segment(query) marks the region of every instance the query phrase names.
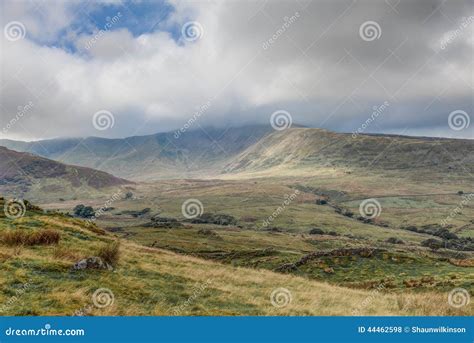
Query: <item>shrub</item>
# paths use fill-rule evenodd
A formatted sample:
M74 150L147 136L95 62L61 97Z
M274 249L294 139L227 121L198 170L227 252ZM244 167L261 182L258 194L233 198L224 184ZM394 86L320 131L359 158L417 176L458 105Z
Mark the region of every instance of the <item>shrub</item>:
M90 206L85 206L82 204L78 204L74 209L74 215L84 218L90 218L95 216L95 213L92 207Z
M444 245L443 241L442 241L435 239L433 239L431 238L421 242L421 245L425 247L428 247L433 250L436 250L443 247Z
M191 219L185 221L190 221L191 223L198 224L213 224L226 226L233 225L237 225L238 222L237 219L230 215L224 214L203 213L200 217L199 217Z
M391 238L388 238L386 242L393 244L403 244L406 243L402 240L398 238L394 237L389 237Z
M318 228L314 228L310 230L309 233L309 234L314 235L323 235L324 233L325 232L321 229Z
M113 266L114 266L118 263L120 255L120 242L118 241L114 241L100 248L97 255L105 262Z
M19 246L23 245L27 246L40 245L50 245L57 244L60 239L60 235L57 231L49 229L44 229L37 231L15 230L4 232L0 237L0 242L6 245L13 246Z

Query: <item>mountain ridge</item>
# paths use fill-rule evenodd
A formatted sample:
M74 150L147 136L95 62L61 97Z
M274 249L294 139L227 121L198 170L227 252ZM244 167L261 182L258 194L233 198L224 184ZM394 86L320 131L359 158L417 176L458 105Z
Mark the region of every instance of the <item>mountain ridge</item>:
M85 167L66 164L25 152L19 152L0 146L0 190L6 193L10 193L23 196L29 194L29 192L34 191L50 195L60 195L69 192L89 193L112 187L116 187L135 184L133 182L117 177L105 172Z
M121 139L93 137L81 138L63 138L31 142L0 140L0 145L19 151L28 152L64 163L92 168L114 174L120 177L137 181L150 181L162 179L226 177L237 174L250 174L264 171L268 174L278 174L281 170L290 171L296 169L320 168L329 166L344 169L376 169L383 171L430 167L437 171L474 172L473 140L430 137L417 137L397 135L337 133L323 129L296 126L280 131L275 130L269 125L253 125L223 129L206 128L182 132L177 139L174 131L142 136L134 136Z

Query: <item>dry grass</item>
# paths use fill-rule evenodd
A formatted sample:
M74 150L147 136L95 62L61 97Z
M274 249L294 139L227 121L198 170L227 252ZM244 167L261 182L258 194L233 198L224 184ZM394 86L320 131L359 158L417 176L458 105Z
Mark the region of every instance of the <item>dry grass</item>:
M58 245L53 251L53 257L56 259L61 260L65 260L73 262L75 262L85 257L82 253L81 253L72 249L69 247Z
M2 233L0 237L0 243L10 246L24 246L45 245L49 245L58 244L60 237L60 233L57 231L49 229L45 229L37 231L17 230L19 229L7 231Z
M118 262L120 257L120 242L118 241L114 241L102 247L101 247L98 252L97 256L98 256L105 262L113 266L117 265Z
M284 275L270 271L228 267L194 257L178 255L159 249L149 249L130 245L132 251L136 249L142 253L152 253L140 267L149 272L159 270L172 275L185 275L200 285L211 279L211 289L219 293L214 300L226 302L230 295L234 301L241 304L247 304L257 307L260 315L281 316L281 315L340 316L365 315L365 316L416 315L430 316L435 315L470 315L474 309L472 305L457 309L450 306L447 300L447 294L431 292L418 293L408 292L400 294L349 289L290 275ZM278 308L271 305L270 298L273 291L281 287L287 289L291 294L292 300L286 307ZM215 311L217 315L238 315L243 313L230 312L226 314L225 309L213 308L206 308L205 314ZM141 312L140 309L128 308L127 315L135 315ZM163 313L163 309L157 306L154 315ZM158 267L156 260L161 262Z

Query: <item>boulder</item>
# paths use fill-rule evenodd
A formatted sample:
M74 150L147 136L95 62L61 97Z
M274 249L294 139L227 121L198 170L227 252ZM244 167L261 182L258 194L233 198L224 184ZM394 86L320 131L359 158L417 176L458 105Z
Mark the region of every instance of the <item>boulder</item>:
M99 257L93 256L79 261L73 265L72 269L75 270L95 269L104 270L113 270L113 267L109 264L105 262Z

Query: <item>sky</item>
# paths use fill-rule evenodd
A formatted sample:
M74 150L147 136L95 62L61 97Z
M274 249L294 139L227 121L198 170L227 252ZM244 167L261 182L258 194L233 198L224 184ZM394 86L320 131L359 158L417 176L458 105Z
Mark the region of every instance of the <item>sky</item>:
M270 123L278 130L296 124L356 134L365 133L383 133L461 138L474 138L474 5L474 1L402 0L357 1L349 0L245 1L131 1L119 0L97 1L3 0L0 5L1 50L0 138L31 140L61 137L97 136L115 138L169 131L184 131L210 126L223 127Z

